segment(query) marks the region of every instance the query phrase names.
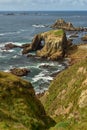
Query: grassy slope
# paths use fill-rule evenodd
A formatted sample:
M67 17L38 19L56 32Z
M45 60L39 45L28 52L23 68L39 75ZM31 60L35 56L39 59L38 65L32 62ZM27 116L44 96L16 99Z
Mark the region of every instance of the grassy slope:
M26 81L19 78L11 74L6 73L2 72L0 72L0 130L45 130L50 127L48 126L53 124L51 123L54 123L52 119L47 116L43 107L39 100L36 98L32 85Z
M82 130L87 130L87 59L85 59L79 62L80 63L75 64L68 69L62 72L54 79L49 88L49 91L45 93L45 94L41 99L42 102L47 112L50 115L55 119L57 123L55 127L51 128L51 130L79 130L84 129Z

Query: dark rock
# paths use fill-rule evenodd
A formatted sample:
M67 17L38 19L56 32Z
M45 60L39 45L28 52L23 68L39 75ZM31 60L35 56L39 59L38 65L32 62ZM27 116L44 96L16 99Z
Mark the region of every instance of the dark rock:
M44 65L40 65L39 68L46 68L44 69L48 68L51 68L52 66L45 64Z
M10 70L12 74L16 75L17 76L24 76L29 75L27 74L31 71L25 68L14 68Z
M42 39L43 40L41 36L40 35L40 34L36 35L35 35L34 39L33 39L31 44L25 45L24 50L23 48L22 54L26 54L32 51L35 51L41 49L43 47L41 43Z
M76 34L72 34L72 36L71 34L69 38L75 38L80 37Z
M5 44L5 49L8 50L18 47L21 47L14 44L10 43L7 44Z

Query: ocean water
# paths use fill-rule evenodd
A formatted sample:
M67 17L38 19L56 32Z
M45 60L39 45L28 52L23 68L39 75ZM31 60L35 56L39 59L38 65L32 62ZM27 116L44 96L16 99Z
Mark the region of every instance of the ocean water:
M48 89L48 86L51 80L53 79L52 74L60 71L64 69L66 64L66 61L61 62L63 63L48 61L44 61L40 59L36 59L32 57L28 58L27 57L22 55L21 52L22 50L18 48L10 50L7 51L2 49L4 46L6 44L11 42L17 45L21 45L26 43L30 43L32 40L35 34L39 34L38 33L47 31L51 29L50 27L55 21L56 20L60 18L63 18L64 20L72 22L74 26L83 27L87 27L87 11L58 11L49 11L51 12L45 11L34 11L30 12L0 12L0 70L4 71L8 71L12 68L17 67L25 67L29 69L30 69L31 72L27 75L29 76L22 77L25 79L31 82L32 82L36 92L41 92ZM74 39L73 42L75 44L81 43L81 37L87 32L80 32L79 35L79 37ZM41 65L51 65L47 68L42 68ZM68 37L70 34L67 35L67 36Z

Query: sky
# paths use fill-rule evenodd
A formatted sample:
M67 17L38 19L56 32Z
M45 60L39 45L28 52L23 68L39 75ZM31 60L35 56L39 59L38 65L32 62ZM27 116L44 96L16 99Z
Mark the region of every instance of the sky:
M10 11L26 11L30 10L28 11L34 11L32 10L37 11L41 11L48 10L46 11L55 10L53 11L57 10L61 10L59 11L64 10L87 10L87 0L0 0L0 10L2 11L6 11L4 10L8 11L12 10Z

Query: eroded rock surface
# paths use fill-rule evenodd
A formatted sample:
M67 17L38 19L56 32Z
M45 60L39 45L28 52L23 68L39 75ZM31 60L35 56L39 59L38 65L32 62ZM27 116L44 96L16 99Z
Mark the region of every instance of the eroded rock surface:
M68 44L68 43L65 32L61 29L59 30L51 30L47 32L42 33L35 35L35 36L32 42L29 46L24 48L22 53L25 54L30 52L31 51L36 51L36 55L40 57L46 58L52 60L58 60L60 58L64 58L65 54L66 56L67 50L67 49L70 44Z

